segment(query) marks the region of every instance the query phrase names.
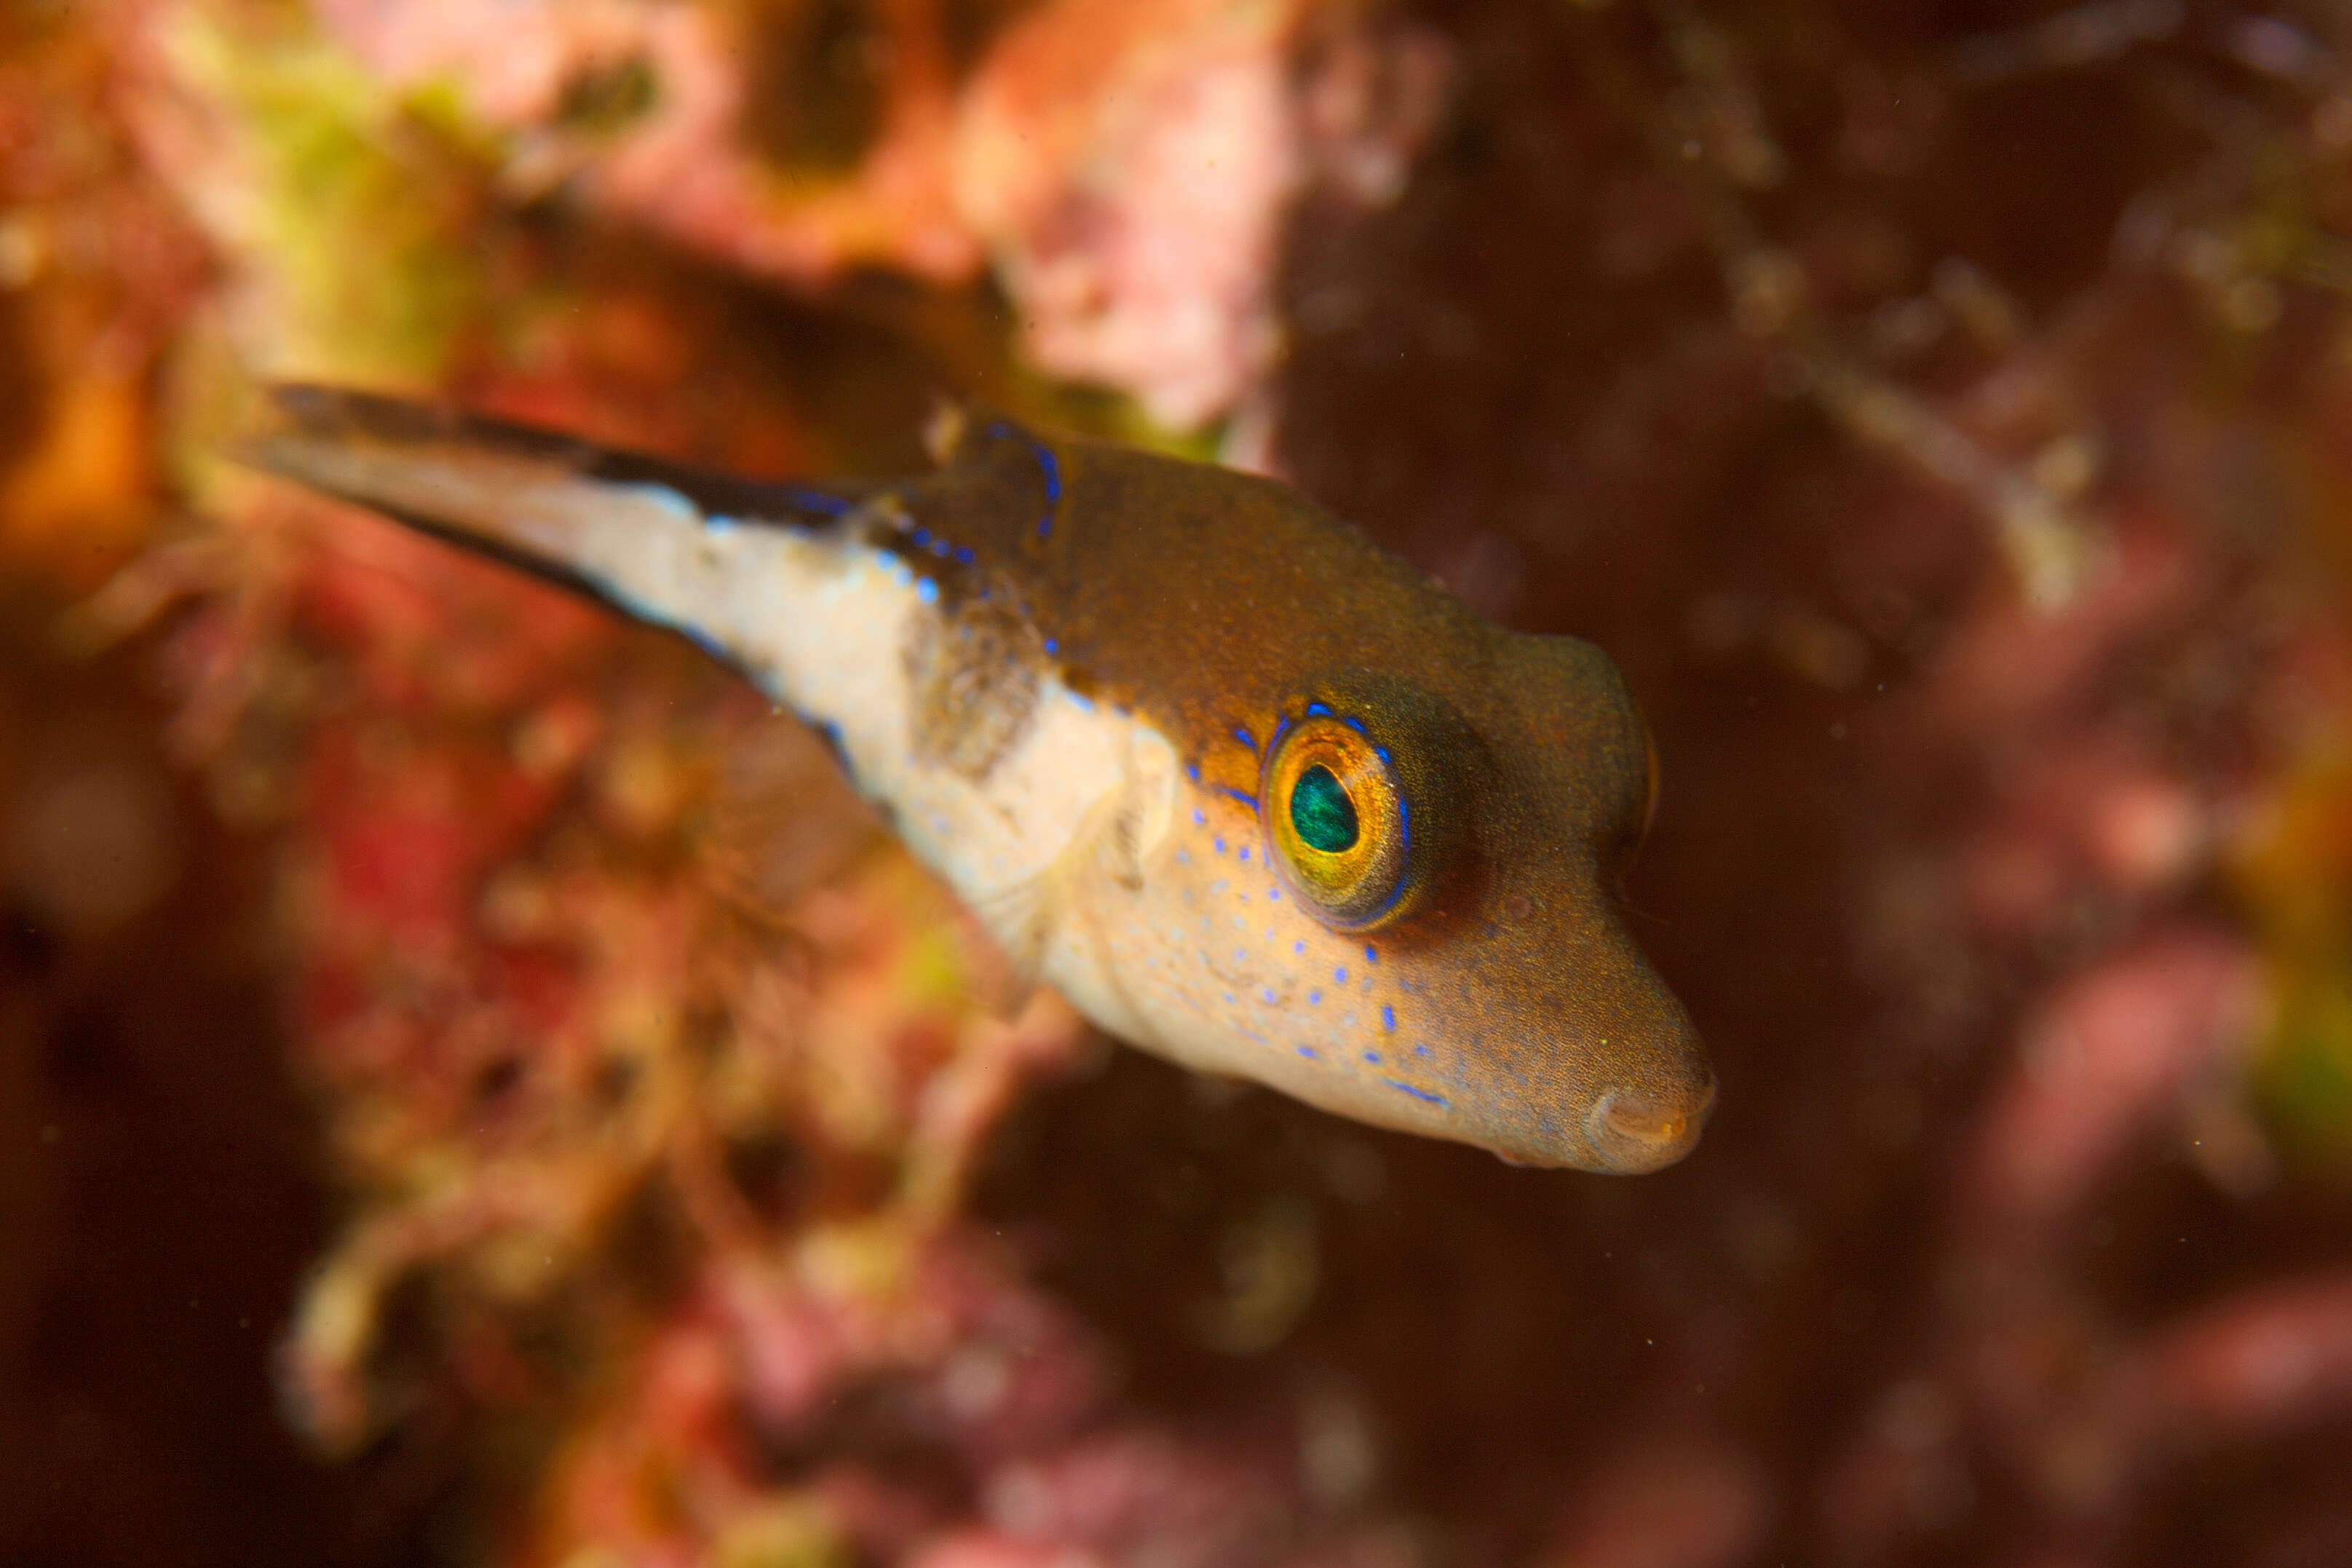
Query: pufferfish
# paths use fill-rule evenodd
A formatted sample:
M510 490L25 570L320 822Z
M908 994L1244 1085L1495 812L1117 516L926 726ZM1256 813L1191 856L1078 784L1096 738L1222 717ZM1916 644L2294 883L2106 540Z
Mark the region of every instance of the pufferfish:
M1714 1079L1691 1020L1625 930L1612 884L1644 826L1654 773L1645 731L1615 665L1590 642L1501 629L1289 487L1265 479L973 414L949 419L933 473L904 480L812 485L740 479L490 420L346 390L282 386L273 423L236 452L241 459L583 591L632 616L681 632L814 725L915 854L956 889L1024 973L1053 986L1104 1031L1192 1069L1255 1080L1341 1117L1485 1148L1513 1163L1630 1173L1664 1167L1690 1150L1714 1100Z

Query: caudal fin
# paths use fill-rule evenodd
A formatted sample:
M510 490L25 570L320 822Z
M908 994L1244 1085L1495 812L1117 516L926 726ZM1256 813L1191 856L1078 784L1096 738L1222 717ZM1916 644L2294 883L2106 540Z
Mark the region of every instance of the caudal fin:
M387 511L398 501L478 506L499 483L543 487L559 479L636 490L664 489L701 515L741 521L818 527L855 509L872 486L815 486L741 478L633 452L611 449L558 433L432 405L342 388L289 382L268 390L277 420L236 452L243 461ZM469 519L453 515L443 521L461 528ZM436 489L427 478L428 468L446 482Z
M683 631L717 653L731 652L722 600L734 595L723 577L733 552L711 548L718 534L819 528L856 509L859 490L751 480L604 447L551 432L431 405L345 389L289 383L270 389L275 421L231 450L239 461L352 502L614 605L627 614Z

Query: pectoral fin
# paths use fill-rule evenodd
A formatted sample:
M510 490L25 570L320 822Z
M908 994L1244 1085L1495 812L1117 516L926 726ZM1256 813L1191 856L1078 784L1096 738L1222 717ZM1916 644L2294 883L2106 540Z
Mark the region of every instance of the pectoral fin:
M1109 896L1113 888L1133 894L1144 887L1146 858L1165 830L1171 810L1175 762L1164 742L1145 742L1139 730L1133 733L1118 784L1090 804L1057 857L1039 874L978 895L972 907L1003 948L1016 983L1009 1008L1017 1012L1039 980L1053 936L1066 928L1095 930L1084 900ZM1105 973L1116 973L1106 962Z

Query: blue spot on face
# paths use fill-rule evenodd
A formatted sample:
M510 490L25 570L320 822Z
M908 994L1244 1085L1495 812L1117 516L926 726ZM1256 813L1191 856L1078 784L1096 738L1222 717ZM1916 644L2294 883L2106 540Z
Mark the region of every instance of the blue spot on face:
M1417 1100L1443 1108L1447 1103L1443 1096L1394 1079L1384 1079L1382 1083Z
M1058 650L1058 639L1049 637L1045 639L1044 649L1049 656L1056 654Z
M1205 825L1205 814L1201 808L1195 807L1192 812L1192 820L1196 826Z
M976 553L971 546L957 546L954 552L955 560L963 564L972 564L976 560Z
M936 583L927 577L918 581L916 590L919 599L926 605L937 601L939 591Z
M1425 1044L1416 1044L1413 1048L1415 1056L1426 1058L1431 1055L1430 1047Z
M1226 795L1249 808L1254 813L1258 810L1258 802L1255 796L1241 790L1222 786L1215 786L1216 792Z
M936 556L946 558L951 553L952 548L947 539L936 538L932 541L930 548Z
M1306 950L1306 944L1303 939L1294 942L1294 953L1303 953Z
M1376 949L1371 943L1366 943L1364 950L1365 958L1368 964L1376 964L1379 961L1379 956Z
M1226 852L1226 844L1222 836L1214 836L1213 839L1213 844L1215 853L1222 855Z
M1255 752L1257 746L1250 731L1246 728L1237 727L1233 732L1236 739L1245 747Z
M1318 1053L1313 1048L1303 1045L1297 1047L1297 1052L1300 1056L1312 1059L1318 1058Z
M1321 998L1321 992L1318 990L1310 990L1307 999L1310 1005L1318 1005Z
M1381 1060L1380 1053L1373 1050L1365 1050L1362 1054L1363 1060L1370 1064L1378 1065Z
M1335 969L1334 973L1336 983L1345 984L1348 972L1343 965Z
M919 526L911 530L910 536L911 542L919 548L925 546L929 542L930 537L928 530Z
M1393 1007L1384 1005L1381 1013L1384 1027L1392 1032L1396 1027L1396 1021Z
M1266 988L1263 993L1263 999L1268 1005L1274 1005L1276 1001L1276 993L1271 988Z
M1197 783L1200 777L1200 772L1198 763L1188 763L1186 770L1190 779Z
M1279 901L1281 897L1280 889L1276 888L1269 888L1266 896L1269 901Z
M1250 858L1250 847L1244 845L1238 849L1237 854L1238 859L1245 864Z
M1327 703L1318 700L1307 703L1305 711L1308 716L1330 717L1334 711Z
M792 487L782 493L788 505L825 516L841 516L853 509L853 503L845 499L821 492Z
M1061 479L1057 460L1050 448L1034 437L1028 437L1029 445L1039 464L1044 481L1047 509L1038 522L1036 531L1041 538L1049 534L1062 492ZM992 428L994 434L1012 434L1009 427L1000 426Z

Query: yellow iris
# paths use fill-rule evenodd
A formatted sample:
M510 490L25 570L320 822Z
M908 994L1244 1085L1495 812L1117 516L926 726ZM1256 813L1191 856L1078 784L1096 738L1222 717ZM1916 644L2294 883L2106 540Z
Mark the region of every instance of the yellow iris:
M1353 724L1327 710L1314 712L1284 731L1268 760L1261 796L1262 815L1281 868L1296 891L1338 930L1369 930L1401 913L1408 874L1412 835L1409 806L1395 771L1375 744Z

